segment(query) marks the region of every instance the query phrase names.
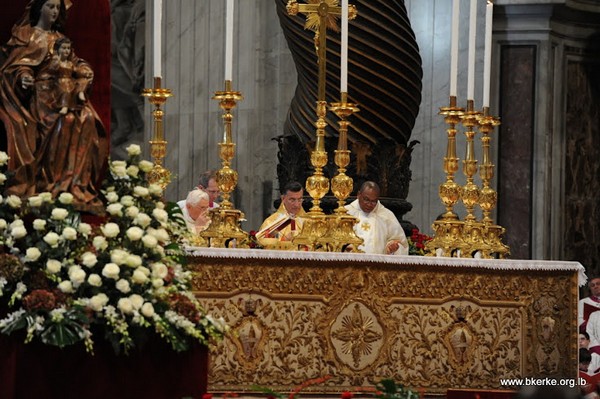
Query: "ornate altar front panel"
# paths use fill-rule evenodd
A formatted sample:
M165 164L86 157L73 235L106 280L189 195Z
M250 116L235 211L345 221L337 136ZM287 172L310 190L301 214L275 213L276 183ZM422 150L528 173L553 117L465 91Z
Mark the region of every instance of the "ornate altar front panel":
M500 378L543 377L577 377L577 312L578 286L585 281L583 267L577 262L559 262L384 256L354 254L220 249L196 249L189 258L195 293L210 314L225 317L233 333L212 352L209 391L247 391L254 384L286 391L308 380L329 375L330 379L305 389L315 393L336 393L359 386L372 385L384 378L391 378L405 385L434 393L445 392L447 388L501 388Z

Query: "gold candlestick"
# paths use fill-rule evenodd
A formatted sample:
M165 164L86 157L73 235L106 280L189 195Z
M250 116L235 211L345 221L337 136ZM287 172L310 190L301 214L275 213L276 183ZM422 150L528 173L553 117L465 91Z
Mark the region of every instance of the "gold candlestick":
M330 108L340 119L339 123L340 127L339 129L338 148L335 152L334 160L338 168L338 173L331 180L331 189L338 201L338 207L330 218L329 223L329 228L327 234L318 240L330 251L342 251L350 245L354 252L363 252L357 249L364 241L355 234L353 227L358 221L354 216L348 215L345 205L346 200L353 189L353 179L345 174L346 168L350 161L350 152L347 148L347 134L350 123L348 119L352 114L360 110L354 103L348 103L347 92L342 92L340 102L331 104Z
M323 167L328 163L328 155L325 149L325 128L328 124L325 120L327 101L317 101L316 109L318 118L315 124L317 128L315 149L311 153L310 161L315 170L313 174L306 180L306 188L312 199L313 205L309 212L311 215L322 215L323 211L320 205L321 199L326 195L330 188L329 181L323 174Z
M447 150L444 159L443 168L446 175L446 181L439 186L439 195L443 203L446 207L446 212L443 216L443 220L457 220L458 216L453 210L453 208L460 198L461 188L454 180L454 176L458 169L458 163L459 159L456 152L456 125L464 114L464 108L457 107L456 96L450 96L450 103L448 107L441 107L439 114L444 116L445 123L450 127L446 130L447 136Z
M313 175L306 179L306 189L313 200L313 205L307 214L301 231L299 235L295 237L293 241L294 245L311 250L317 249L317 240L326 233L328 226L325 215L320 205L321 200L330 189L329 180L323 174L322 168L327 164L328 159L328 155L325 149L324 141L326 122L325 120L327 101L317 101L316 110L318 118L315 124L317 128L315 149L311 153L310 161L315 170Z
M493 131L495 126L500 125L499 118L489 115L489 107L484 107L483 113L479 119L479 130L482 134L481 138L482 146L482 163L479 169L479 173L482 181L482 187L479 198L479 203L483 213L483 217L482 221L485 225L489 225L493 223L491 216L491 211L496 207L497 201L497 194L495 190L490 187L490 182L494 175L494 165L491 161L490 152L490 135Z
M235 144L232 139L231 129L233 117L231 111L243 97L240 92L232 90L231 80L225 80L225 91L216 91L213 99L218 100L220 107L224 112L222 117L224 125L223 141L219 143L219 155L222 161L222 168L216 172L217 184L222 194L222 201L219 207L210 211L211 221L209 226L201 235L210 247L243 247L248 240L248 234L240 228L240 221L243 217L243 213L234 208L230 200L230 193L237 187L238 173L229 166L235 154Z
M164 113L161 107L172 95L172 91L161 87L161 77L154 77L154 87L150 89L143 89L142 96L147 97L150 103L156 108L152 111L153 119L153 138L149 142L151 146L151 155L154 161L153 169L148 173L148 179L151 183L155 183L159 185L164 189L171 181L171 172L163 167L163 160L166 154L166 149L167 143L164 139L163 121Z
M446 175L446 181L439 186L439 196L446 209L441 219L433 222L432 227L434 234L434 238L426 243L426 250L429 256L436 255L437 249L441 250L444 256L452 256L457 255L456 249L463 245L462 236L463 226L463 222L458 220L458 216L453 209L460 198L462 188L459 184L455 182L455 174L458 170L458 159L456 149L456 135L457 131L456 126L460 121L464 113L464 108L457 107L457 100L456 96L450 96L449 101L449 106L440 108L439 114L444 116L444 120L448 127L446 130L447 138L447 148L446 155L443 162L443 169Z
M332 103L330 109L340 118L339 123L340 127L339 130L338 147L335 151L334 161L338 168L338 174L331 179L331 185L332 191L338 201L338 207L334 212L341 215L347 214L345 203L353 188L353 180L345 174L346 168L350 161L350 152L347 148L347 135L350 124L348 118L354 113L359 112L359 108L355 104L347 102L347 92L342 92L340 102L336 103Z
M466 154L463 163L463 172L466 177L466 183L463 187L461 196L467 212L465 219L466 222L474 222L476 219L474 213L474 206L478 203L480 190L477 185L473 182L475 174L477 173L477 161L475 157L474 144L474 139L475 133L474 128L478 123L477 119L480 113L474 110L473 100L467 100L467 111L461 117L462 123L466 128L465 134L466 138Z

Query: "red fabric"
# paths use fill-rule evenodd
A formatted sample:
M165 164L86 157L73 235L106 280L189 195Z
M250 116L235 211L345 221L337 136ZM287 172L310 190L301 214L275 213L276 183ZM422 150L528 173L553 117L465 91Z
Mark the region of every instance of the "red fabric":
M82 345L61 349L44 345L38 342L24 344L22 338L10 337L0 334L0 399L29 399L33 398L58 399L84 398L91 399L128 399L133 398L156 399L180 399L184 397L201 398L207 387L208 352L206 347L199 345L188 352L176 353L162 341L149 343L143 351L135 351L128 356L117 356L107 342L96 343L94 356L88 355Z
M72 40L75 53L90 64L94 71L94 85L90 100L98 113L104 125L106 132L110 132L110 102L111 34L110 9L109 0L87 0L83 1L75 1L72 7L68 11L67 18L66 35ZM4 45L11 36L11 29L23 14L26 6L30 0L12 0L3 5L3 9L0 15L0 44Z

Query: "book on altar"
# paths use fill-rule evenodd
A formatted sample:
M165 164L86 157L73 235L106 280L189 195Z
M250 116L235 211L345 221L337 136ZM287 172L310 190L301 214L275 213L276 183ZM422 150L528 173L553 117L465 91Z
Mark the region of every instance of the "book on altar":
M295 220L289 217L289 215L282 215L282 217L278 219L270 225L256 233L256 239L265 238L269 238L276 234L292 223L295 223Z
M600 311L600 307L597 307L588 303L584 303L583 314L583 319L587 321L592 313L597 312L595 311Z

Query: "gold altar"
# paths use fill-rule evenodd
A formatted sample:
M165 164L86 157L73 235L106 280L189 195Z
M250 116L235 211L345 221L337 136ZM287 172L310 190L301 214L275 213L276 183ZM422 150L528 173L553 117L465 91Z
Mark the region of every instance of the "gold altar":
M254 384L288 392L308 379L331 376L326 382L308 387L304 391L316 394L332 394L371 385L384 378L391 378L407 386L434 394L442 394L449 388L497 389L501 387L500 379L532 377L573 378L577 377L577 312L578 288L586 279L583 268L578 262L473 259L306 252L203 248L189 248L189 265L193 273L194 292L212 315L225 318L234 332L212 352L209 376L209 392L245 392Z

